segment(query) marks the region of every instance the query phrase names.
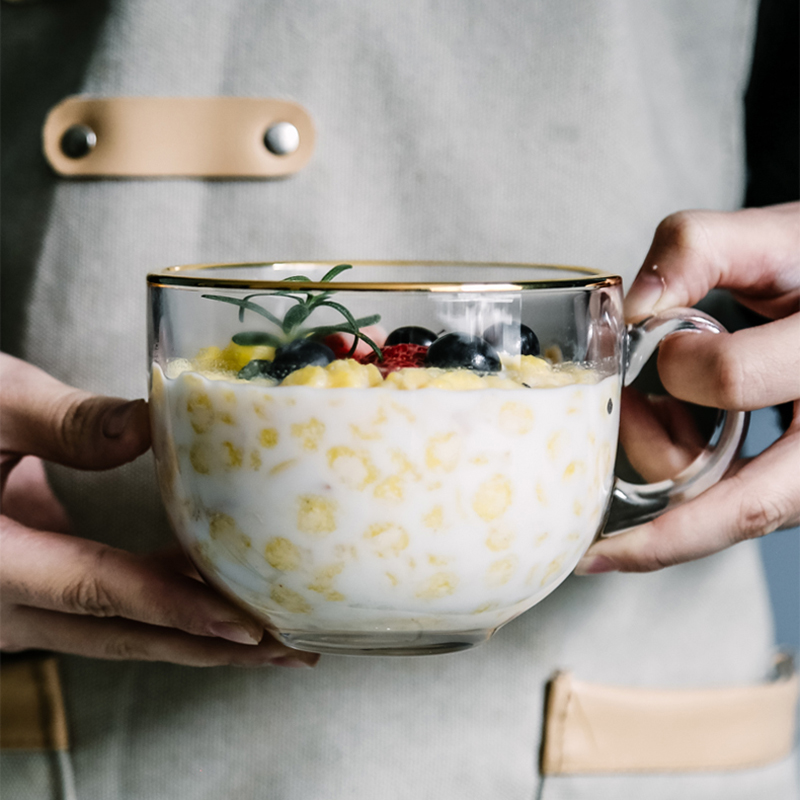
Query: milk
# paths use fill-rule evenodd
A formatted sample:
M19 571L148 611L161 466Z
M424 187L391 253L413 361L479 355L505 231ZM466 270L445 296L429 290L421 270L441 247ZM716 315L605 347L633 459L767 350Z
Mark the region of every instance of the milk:
M619 418L619 378L613 376L546 388L394 391L384 387L319 389L308 386L269 386L182 369L164 370L153 364L151 400L157 468L168 515L179 538L203 575L279 631L359 632L417 630L492 630L541 600L568 575L601 526L610 497Z

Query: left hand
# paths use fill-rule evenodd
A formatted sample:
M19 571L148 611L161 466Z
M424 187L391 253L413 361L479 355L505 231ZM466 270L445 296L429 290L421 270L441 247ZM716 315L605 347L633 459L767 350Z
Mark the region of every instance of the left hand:
M625 301L625 312L629 323L674 307L693 306L714 287L728 288L739 302L771 320L768 324L730 334L683 333L663 341L658 356L659 375L668 391L680 400L731 410L754 410L794 400L794 418L783 436L755 459L736 461L723 479L700 496L639 527L594 543L579 563L575 574L595 574L608 571L645 572L706 556L738 542L800 523L800 202L728 213L700 211L680 212L665 219L657 229L651 249Z

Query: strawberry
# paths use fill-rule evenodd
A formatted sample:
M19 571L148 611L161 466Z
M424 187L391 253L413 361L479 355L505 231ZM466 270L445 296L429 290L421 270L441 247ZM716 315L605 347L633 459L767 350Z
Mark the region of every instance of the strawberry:
M353 342L353 334L340 332L326 336L323 343L332 349L337 359L347 357ZM363 333L374 341L379 347L383 346L387 335L385 329L379 325L371 325L361 329ZM355 352L351 357L360 360L369 354L374 352L370 346L364 340L359 340Z
M364 364L375 364L384 378L390 373L405 368L416 368L424 366L425 358L429 347L407 343L387 346L382 349L383 361L379 360L377 354L371 351L359 360Z

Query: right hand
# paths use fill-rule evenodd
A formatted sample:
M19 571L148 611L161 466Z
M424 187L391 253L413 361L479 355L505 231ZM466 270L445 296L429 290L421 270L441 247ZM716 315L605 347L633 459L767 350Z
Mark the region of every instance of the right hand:
M0 410L3 422L0 438L0 497L4 506L0 521L0 649L13 652L35 648L99 658L164 661L197 666L227 665L256 666L270 664L294 667L315 665L318 655L290 649L270 636L259 622L190 575L191 567L186 558L161 555L140 556L68 534L68 517L48 486L41 459L81 469L109 469L134 460L151 446L147 402L95 396L64 385L41 370L5 354L0 354Z

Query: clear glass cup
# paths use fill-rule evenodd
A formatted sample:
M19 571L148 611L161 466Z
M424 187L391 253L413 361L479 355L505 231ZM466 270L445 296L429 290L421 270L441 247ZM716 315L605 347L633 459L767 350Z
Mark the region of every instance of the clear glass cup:
M680 474L639 486L614 477L622 392L665 336L680 330L721 331L719 324L700 312L682 308L626 328L623 318L621 278L586 268L519 264L404 262L356 262L339 272L333 262L177 266L149 276L150 396L155 459L162 496L175 534L203 577L218 590L256 615L277 638L298 649L351 654L428 654L466 649L488 639L497 629L540 601L564 581L596 536L636 525L700 493L720 478L736 454L746 426L746 414L718 412L711 439ZM409 326L428 330L433 342L387 351L383 362L378 355L385 333Z

